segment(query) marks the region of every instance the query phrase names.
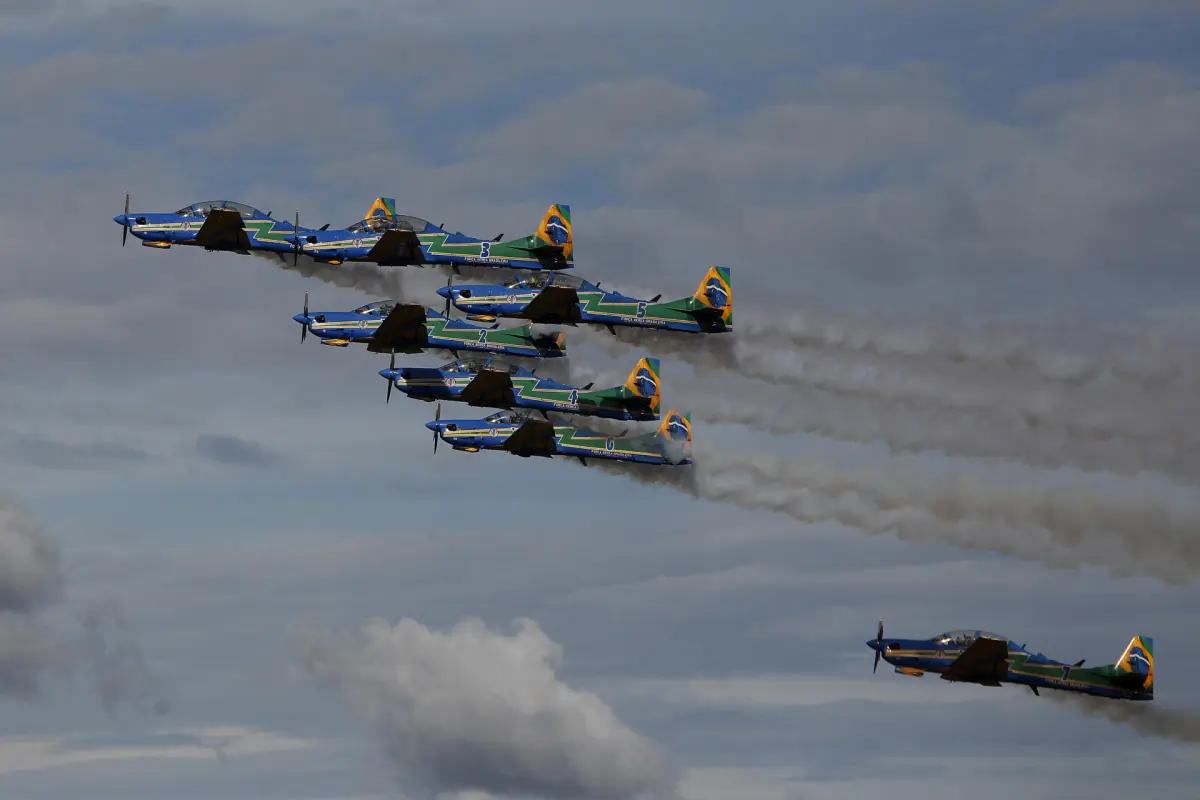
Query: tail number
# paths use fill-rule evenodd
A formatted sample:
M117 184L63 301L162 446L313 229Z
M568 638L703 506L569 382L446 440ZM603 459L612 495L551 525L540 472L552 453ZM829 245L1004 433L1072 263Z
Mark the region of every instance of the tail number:
M577 405L578 397L578 390L571 390L569 397L569 405L573 406Z
M480 244L480 258L488 258L490 255L490 242L484 242Z
M487 329L480 329L479 332L479 344L487 344Z
M637 319L644 319L646 312L646 302L639 302L637 306L636 315Z

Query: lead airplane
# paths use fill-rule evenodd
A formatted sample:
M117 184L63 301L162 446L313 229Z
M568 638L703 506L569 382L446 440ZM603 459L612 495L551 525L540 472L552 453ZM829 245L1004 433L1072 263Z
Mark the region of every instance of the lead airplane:
M416 353L429 349L446 349L457 355L458 351L488 352L529 358L555 358L566 356L565 336L561 333L535 333L529 325L499 329L475 325L443 315L436 310L418 305L384 301L369 303L350 311L309 313L307 292L303 312L292 318L302 326L302 343L310 330L325 345L346 347L353 343L365 343L371 352Z
M560 455L578 458L586 467L588 458L622 461L664 466L680 466L690 464L692 433L690 416L673 409L667 412L654 432L631 436L612 436L585 428L551 422L535 418L528 412L500 411L482 419L460 419L442 420L440 402L435 419L425 426L434 432L434 453L439 437L456 450L471 452L497 450L523 457L551 457Z
M938 674L942 680L996 686L1008 683L1028 686L1036 695L1040 689L1060 690L1108 698L1148 702L1154 695L1154 662L1152 638L1138 635L1133 637L1115 664L1084 668L1084 659L1072 664L1051 659L1040 653L1032 653L1008 638L980 630L955 630L927 639L902 639L884 638L882 619L878 626L876 639L865 642L875 653L875 669L881 658L894 666L897 673L921 678L927 672Z
M363 261L385 266L448 265L454 267L464 265L489 266L528 270L569 269L574 266L570 205L554 204L547 209L534 234L504 241L502 234L491 239L481 239L458 232L452 232L419 217L397 213L394 198L378 197L370 206L364 219L342 229L303 232L297 240L304 254L315 260L336 265L349 261Z
M207 250L249 254L253 249L274 252L282 259L290 251L296 264L300 248L296 238L297 232L314 234L324 229L300 228L298 212L294 223L272 219L271 214L242 203L226 200L195 203L170 213L154 212L130 212L127 192L124 213L112 218L123 228L122 241L123 247L130 232L145 246L160 249L168 249L174 245L203 247Z

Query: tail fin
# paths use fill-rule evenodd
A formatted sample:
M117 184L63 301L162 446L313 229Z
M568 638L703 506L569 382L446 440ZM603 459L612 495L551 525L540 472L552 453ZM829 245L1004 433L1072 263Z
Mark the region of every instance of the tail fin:
M565 204L553 204L547 209L533 237L535 250L561 255L564 262L568 265L573 265L573 238L570 206Z
M377 197L368 209L363 219L369 219L376 216L386 216L390 217L396 215L395 202L394 198Z
M1153 692L1154 670L1153 639L1149 637L1135 635L1131 640L1114 666L1119 675L1127 681L1148 692Z
M643 357L628 375L624 385L634 396L649 399L649 410L654 414L658 414L661 398L659 371L660 363L659 359L650 357Z
M715 266L710 266L692 297L703 307L717 312L727 328L732 328L732 302L731 271L729 267Z
M661 438L680 443L690 445L692 438L692 428L690 418L690 413L683 413L676 409L671 409L665 415L656 430L656 435Z

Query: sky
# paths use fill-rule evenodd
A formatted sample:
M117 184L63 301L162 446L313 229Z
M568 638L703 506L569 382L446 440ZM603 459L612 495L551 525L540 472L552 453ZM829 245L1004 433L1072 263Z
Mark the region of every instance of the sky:
M1200 439L1195 422L1200 332L1200 6L1170 0L746 2L715 0L311 2L0 2L0 409L0 794L7 798L488 798L752 800L979 797L1192 797L1200 776L1199 606ZM669 472L431 450L428 405L385 395L383 356L301 340L292 314L397 296L439 306L440 270L324 268L238 254L122 246L116 224L127 191L135 213L228 198L313 226L356 222L378 195L394 197L400 210L481 237L530 233L550 203L571 204L578 274L631 292L686 297L713 263L732 268L736 332L722 341L568 328L568 379L619 382L642 354L661 357L665 403L693 412L696 465ZM1159 674L1154 709L870 671L878 619L891 635L920 638L960 627L996 631L1064 662L1113 663L1135 633L1154 637ZM449 359L434 351L408 359L429 366Z

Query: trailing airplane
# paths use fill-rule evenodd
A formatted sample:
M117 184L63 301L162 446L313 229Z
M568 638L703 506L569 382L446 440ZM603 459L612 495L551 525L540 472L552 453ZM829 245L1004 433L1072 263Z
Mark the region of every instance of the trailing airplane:
M614 291L601 290L599 286L575 275L552 272L518 276L503 284L446 286L438 289L438 293L474 321L492 321L500 317L527 320L534 323L603 325L615 334L614 326L664 329L692 333L722 333L732 331L732 305L731 272L728 267L711 266L692 296L673 301L659 302L661 295L643 301Z
M533 358L553 358L565 356L565 336L561 333L535 333L529 325L501 329L485 327L450 318L431 308L388 301L373 302L347 312L309 312L306 292L303 312L292 318L302 326L302 343L309 330L326 345L346 347L353 343L365 343L371 352L416 353L429 349L446 349L456 355L460 351L478 351Z
M892 639L883 637L882 619L878 626L876 639L865 642L875 653L875 669L881 658L894 666L896 672L921 678L926 672L939 674L942 680L992 686L1008 683L1028 686L1036 695L1041 688L1079 693L1108 698L1142 701L1152 700L1154 693L1154 662L1152 637L1134 636L1115 664L1084 668L1084 660L1070 664L1051 659L1040 653L1033 653L1005 637L979 630L955 630L927 639Z
M552 204L543 216L535 232L515 239L503 240L503 234L489 239L476 238L459 232L452 233L417 216L397 214L394 199L379 197L371 205L365 218L344 229L302 232L298 240L303 253L318 261L336 265L349 261L363 261L385 266L446 265L457 267L462 265L489 266L531 270L570 269L574 264L570 205Z
M446 441L453 449L470 452L485 450L499 450L523 457L552 457L558 455L576 457L586 466L588 458L622 461L667 466L679 466L692 463L690 455L692 435L690 416L673 409L667 412L654 432L632 436L611 436L584 428L533 418L530 413L510 410L500 411L482 419L462 419L442 420L440 402L435 420L426 424L434 433L434 453L439 438Z
M394 356L390 367L379 372L388 382L388 401L393 387L410 397L430 402L440 400L463 402L469 405L504 409L521 408L539 411L548 420L547 411L624 420L657 421L660 401L659 359L641 358L622 385L606 389L593 390L591 383L579 389L536 374L534 370L489 356L459 359L435 368L421 367L396 368Z

